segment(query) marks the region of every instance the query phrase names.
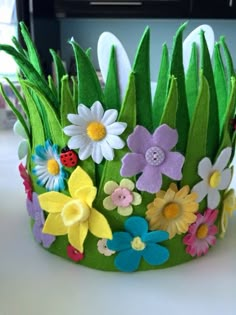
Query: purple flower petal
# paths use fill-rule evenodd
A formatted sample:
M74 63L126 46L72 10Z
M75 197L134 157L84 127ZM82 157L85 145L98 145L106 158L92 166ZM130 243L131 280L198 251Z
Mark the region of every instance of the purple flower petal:
M160 168L158 167L147 165L144 170L142 174L137 181L136 186L139 190L144 191L146 191L150 193L155 193L159 191L161 187L162 183L162 178L160 170Z
M147 129L143 127L138 125L139 126L136 126L132 134L128 137L127 142L129 147L131 151L138 153L140 153L145 154L147 150L150 146L152 146L153 141L152 140L152 136L148 131Z
M129 177L140 173L143 171L145 167L147 162L146 163L145 157L141 154L133 153L129 153L125 155L122 160L122 166L120 171L120 175Z
M48 234L46 234L42 233L42 243L45 248L49 248L54 241L55 241L55 236Z
M165 150L170 151L176 144L178 140L178 134L176 129L173 129L168 126L169 125L163 124L154 131L153 137L154 145L158 145L159 146Z
M168 153L164 162L160 166L160 172L169 177L176 180L180 180L182 177L182 167L185 159L183 155L177 152L168 152Z
M34 224L33 229L33 233L35 240L39 243L41 243L42 237L42 226L40 226L36 224Z

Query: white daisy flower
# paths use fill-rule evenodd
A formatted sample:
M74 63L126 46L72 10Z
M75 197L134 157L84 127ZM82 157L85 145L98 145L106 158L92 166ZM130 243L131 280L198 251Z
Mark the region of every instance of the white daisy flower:
M68 147L71 149L79 149L79 159L84 160L91 156L94 161L98 164L102 161L103 157L107 160L113 160L114 156L114 149L119 149L123 148L125 144L123 140L119 137L126 128L127 124L123 122L116 122L118 111L114 109L104 110L100 102L97 101L89 108L81 103L78 107L78 114L68 114L67 118L72 124L63 129L66 135L71 136L68 142Z
M220 195L219 191L225 189L229 186L232 176L231 169L226 167L229 162L231 156L232 150L229 146L228 148L223 149L213 166L208 157L203 158L200 162L198 166L198 173L202 180L193 187L192 191L197 193L198 197L197 201L199 202L203 200L203 199L207 194L207 206L211 209L215 209L219 205L220 199Z

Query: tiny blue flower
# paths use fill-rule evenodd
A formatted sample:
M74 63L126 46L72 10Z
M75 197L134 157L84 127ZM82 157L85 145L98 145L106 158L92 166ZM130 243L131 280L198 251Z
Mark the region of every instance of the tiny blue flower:
M169 251L165 247L158 244L157 243L164 241L169 239L169 233L161 230L157 231L148 232L148 224L146 220L141 217L136 216L128 218L125 222L125 228L126 232L117 232L113 233L113 239L107 241L107 246L110 250L114 250L118 253L115 258L115 264L116 268L122 271L127 272L131 272L137 270L139 266L142 257L149 265L161 265L169 259Z
M45 146L39 145L34 149L36 154L32 156L33 161L36 165L32 171L37 177L37 184L44 187L49 191L60 191L64 189L65 185L64 181L67 176L67 172L64 170L62 165L60 161L60 157L58 153L58 146L54 144L52 145L50 141L46 140Z

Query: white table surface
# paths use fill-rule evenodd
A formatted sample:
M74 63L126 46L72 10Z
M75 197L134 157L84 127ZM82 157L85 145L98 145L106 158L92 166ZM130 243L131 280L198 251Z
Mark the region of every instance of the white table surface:
M0 131L0 255L0 315L133 315L236 315L236 215L231 219L224 241L219 240L215 247L204 257L189 263L163 270L140 272L130 274L98 271L84 267L75 265L49 253L39 246L33 239L29 226L29 220L25 206L25 194L21 179L18 173L17 146L20 139L10 131Z

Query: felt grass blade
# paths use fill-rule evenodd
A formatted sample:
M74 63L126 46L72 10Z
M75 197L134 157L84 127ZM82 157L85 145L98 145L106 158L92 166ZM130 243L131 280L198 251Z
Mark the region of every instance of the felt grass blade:
M0 51L3 51L12 56L15 61L26 78L37 86L37 88L43 92L47 97L50 103L55 107L58 105L57 100L54 96L49 87L45 79L37 72L33 66L30 61L29 61L23 56L14 48L13 47L8 45L0 44Z
M152 104L150 82L150 62L149 57L150 33L150 29L147 27L140 42L136 55L133 67L133 71L135 74L136 93L137 113L137 123L145 127L152 132L153 127L152 118Z
M185 161L183 168L183 177L181 183L181 188L185 185L189 185L191 189L192 186L198 182L199 178L198 173L198 165L202 158L206 157L207 151L207 145L208 137L207 137L209 118L209 100L210 102L209 86L207 81L205 77L201 74L200 90L190 127L187 146L186 150Z
M54 110L43 93L39 90L38 91L37 87L30 82L26 81L25 80L22 84L31 89L31 91L39 100L41 104L43 104L44 111L45 113L45 117L42 117L42 118L44 125L44 130L46 124L50 134L46 136L56 144L62 148L65 146L65 136L62 130L60 123Z
M76 63L77 72L78 78L79 102L90 107L96 101L100 101L103 105L104 101L103 94L97 75L95 70L89 58L76 42L72 40L70 43L72 45L74 52Z
M71 92L70 87L69 77L70 76L66 75L62 78L61 87L61 105L60 110L61 124L62 128L63 128L68 125L67 114L70 113L75 114L76 112L76 105L74 102Z
M187 143L187 137L189 129L189 117L187 104L187 100L185 86L185 76L183 64L182 60L183 60L182 42L183 32L185 28L187 23L183 23L185 24L181 25L176 34L174 40L174 44L172 56L171 60L170 71L171 75L173 75L177 78L178 90L178 104L179 104L177 112L176 122L177 122L176 126L178 131L179 139L177 144L176 149L183 154L185 154L186 147Z
M35 45L27 28L24 22L21 22L19 23L21 32L22 35L28 51L28 57L31 63L34 67L37 72L42 76L43 76L43 71L41 65L40 59Z
M118 77L117 69L116 56L115 47L113 46L112 45L110 58L108 71L107 78L104 91L104 102L106 109L107 109L111 108L119 110L120 106L120 95Z
M214 60L214 75L216 90L217 97L218 103L219 115L220 131L220 135L222 130L224 121L223 119L225 114L227 103L227 85L224 66L221 56L219 43L215 44L213 60Z
M49 75L48 78L48 84L51 90L55 97L57 97L57 90L53 79L51 75Z
M233 76L235 76L235 72L232 58L227 45L225 41L225 39L222 35L222 37L220 37L220 44L223 49L224 55L225 55L226 65L227 78L230 78ZM229 79L227 83L228 83L228 96L230 95L231 89L231 84L230 79Z
M60 104L61 88L61 80L64 75L66 75L66 71L62 61L58 54L52 49L49 50L51 54L52 55L55 72L56 81L57 89L57 95L58 101Z
M27 57L27 53L23 48L20 43L14 35L12 38L12 42L17 50L19 50L17 51L25 57Z
M22 126L23 127L28 139L29 139L30 142L31 137L29 131L29 130L24 119L22 115L19 111L11 101L8 97L5 92L2 84L0 82L0 91L4 99L9 106L12 110L15 115L20 122Z
M169 70L169 58L168 49L166 44L164 44L162 48L162 54L159 73L157 83L157 85L154 97L152 109L153 125L153 129L155 129L159 126L166 100L168 88Z
M196 43L193 43L191 53L190 60L186 75L186 91L188 108L190 120L191 121L194 110L194 106L195 106L198 94L199 80L199 75L198 77L199 72L198 65L198 52Z
M77 79L73 76L71 76L73 91L73 99L75 104L77 105L79 101L79 96L78 91L79 93Z
M209 87L210 94L209 113L209 119L210 119L208 127L208 131L207 152L207 156L212 159L215 155L217 153L217 149L219 144L219 113L217 104L218 104L215 85L214 78L211 61L205 37L203 31L200 32L201 52L201 67L203 71L203 74L207 80Z

